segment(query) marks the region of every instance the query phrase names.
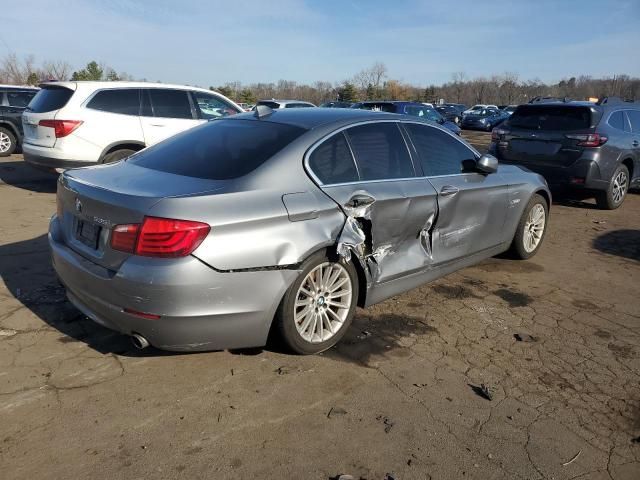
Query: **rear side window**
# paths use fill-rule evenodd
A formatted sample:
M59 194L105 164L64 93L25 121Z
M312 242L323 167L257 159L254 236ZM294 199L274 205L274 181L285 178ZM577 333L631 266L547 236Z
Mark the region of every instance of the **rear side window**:
M148 89L149 94L153 111L154 117L170 118L193 119L190 102L187 91L182 90L160 89Z
M189 130L144 150L127 160L139 166L178 175L216 180L234 179L250 173L306 131L302 128L294 126L254 120L234 120L220 119Z
M28 105L28 110L35 113L43 113L61 109L65 106L73 94L73 90L62 87L54 86L44 86L35 96Z
M382 122L352 127L346 131L354 153L360 175L360 180L365 181L411 177L415 175L412 163L402 135L396 123L392 122Z
M332 184L350 182L358 180L358 175L353 158L346 140L343 133L339 133L324 142L314 150L309 159L309 166L319 180L324 184Z
M619 130L624 131L625 129L625 120L624 115L622 111L618 111L611 114L607 123L612 127Z
M588 129L591 124L591 111L588 107L566 106L541 106L528 105L518 107L509 120L510 127L544 131L567 131Z
M626 110L627 117L628 117L631 124L632 132L635 133L640 133L640 110Z
M452 136L436 128L432 127L414 124L404 124L418 153L422 167L425 176L437 176L458 174L462 173L464 167L463 162L468 161L475 161L475 156L474 152Z
M113 113L129 115L139 115L140 107L140 89L113 89L111 90L104 90L97 92L87 105L87 108Z
M7 91L7 98L8 102L11 107L25 108L33 98L37 92L33 91L29 92L25 91L21 92L17 92Z

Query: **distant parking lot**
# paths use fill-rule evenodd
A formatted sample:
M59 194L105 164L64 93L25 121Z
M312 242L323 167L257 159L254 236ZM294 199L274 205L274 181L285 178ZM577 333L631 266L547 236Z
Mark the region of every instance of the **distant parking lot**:
M0 462L3 479L48 478L280 478L326 479L345 474L367 479L399 478L556 479L638 479L640 465L640 194L630 194L621 208L611 211L597 210L591 201L557 202L551 209L550 228L540 254L525 263L497 257L359 312L345 340L325 354L308 357L291 356L273 348L188 354L133 349L129 339L92 323L67 302L50 265L46 236L48 220L55 207L55 177L26 167L19 154L0 160ZM482 152L491 140L488 133L464 131L462 135Z

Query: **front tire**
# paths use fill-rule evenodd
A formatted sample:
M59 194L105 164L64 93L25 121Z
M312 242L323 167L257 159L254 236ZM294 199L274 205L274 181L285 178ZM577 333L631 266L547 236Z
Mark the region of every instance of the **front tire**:
M538 194L534 194L531 198L526 207L519 222L517 229L511 244L510 251L515 258L524 260L530 258L536 254L542 244L547 229L548 219L548 205L546 199Z
M339 259L331 259L323 253L313 256L304 262L301 273L286 292L277 311L275 320L280 335L288 347L296 353L305 355L319 353L332 347L343 337L352 321L356 307L358 291L358 275L352 263Z
M606 191L600 192L596 195L596 204L600 209L613 210L621 206L627 194L629 186L629 171L626 165L621 164L616 169L609 183L609 187Z
M9 156L15 152L17 145L16 137L11 131L5 128L0 128L0 157L5 157Z

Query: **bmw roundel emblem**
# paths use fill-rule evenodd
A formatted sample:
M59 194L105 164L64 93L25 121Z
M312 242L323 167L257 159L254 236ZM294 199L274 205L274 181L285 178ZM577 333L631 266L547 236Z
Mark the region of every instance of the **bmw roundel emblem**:
M75 204L75 208L78 213L80 213L82 210L82 205L81 201L77 198L76 197Z

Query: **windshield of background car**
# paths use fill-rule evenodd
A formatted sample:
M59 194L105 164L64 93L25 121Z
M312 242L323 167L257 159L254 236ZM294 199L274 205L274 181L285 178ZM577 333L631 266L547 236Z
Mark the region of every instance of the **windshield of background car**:
M278 102L270 101L260 101L255 105L263 105L268 107L272 109L276 109L280 108L280 104Z
M407 105L405 108L405 114L419 117L431 121L438 122L442 121L442 117L435 109L425 106L421 106Z
M213 119L233 115L239 113L236 109L216 96L205 92L193 91L192 94L194 101L197 107L199 118L206 119Z
M589 129L591 122L591 111L588 107L576 106L546 106L527 105L518 107L508 120L510 126L516 128L547 131L567 131Z
M138 166L178 175L215 180L234 179L250 173L306 131L300 127L264 121L220 119L192 129L144 150L126 160Z

